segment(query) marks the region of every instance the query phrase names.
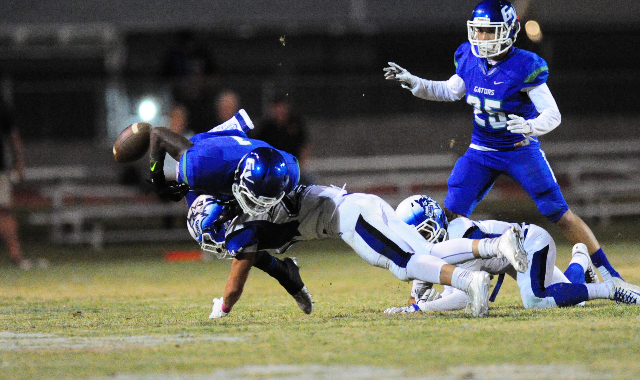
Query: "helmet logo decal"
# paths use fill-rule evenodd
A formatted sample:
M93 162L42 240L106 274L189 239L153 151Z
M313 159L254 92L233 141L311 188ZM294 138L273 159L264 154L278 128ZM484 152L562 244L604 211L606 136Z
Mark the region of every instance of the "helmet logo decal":
M250 157L246 159L246 164L242 173L241 178L252 183L256 183L250 178L252 175L252 171L255 167L255 160Z
M502 15L505 23L510 23L517 18L516 11L515 13L515 8L509 5L505 5L501 10Z

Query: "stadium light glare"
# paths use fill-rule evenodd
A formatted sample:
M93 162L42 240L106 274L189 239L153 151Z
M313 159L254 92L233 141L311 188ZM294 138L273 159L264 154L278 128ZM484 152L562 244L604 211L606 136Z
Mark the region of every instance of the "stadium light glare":
M525 30L528 37L531 41L538 43L542 41L542 33L541 28L538 22L534 20L530 20L526 22L525 26Z
M153 100L149 99L144 99L139 105L138 109L138 113L143 122L148 122L154 119L158 112L158 108L156 104Z

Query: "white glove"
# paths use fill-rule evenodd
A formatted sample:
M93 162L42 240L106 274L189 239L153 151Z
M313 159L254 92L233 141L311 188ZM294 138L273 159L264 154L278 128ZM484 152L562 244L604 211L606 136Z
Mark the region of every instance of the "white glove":
M389 308L384 311L385 314L389 314L408 313L412 313L418 311L420 311L419 307L415 304L413 304L408 306L402 307L395 307Z
M417 76L413 75L405 69L392 62L387 62L390 66L383 69L385 72L385 80L393 80L400 81L403 88L411 90L417 86L419 79Z
M518 134L523 134L526 138L534 132L533 127L530 121L523 118L513 114L507 116L512 120L507 121L507 128L510 132Z
M421 311L427 311L427 304L440 298L441 298L441 293L437 292L435 288L431 288L424 292L424 293L418 301L417 305Z
M222 309L223 301L223 297L219 298L214 298L213 301L213 305L211 315L210 313L209 319L213 319L222 318L228 315L230 313L223 312Z

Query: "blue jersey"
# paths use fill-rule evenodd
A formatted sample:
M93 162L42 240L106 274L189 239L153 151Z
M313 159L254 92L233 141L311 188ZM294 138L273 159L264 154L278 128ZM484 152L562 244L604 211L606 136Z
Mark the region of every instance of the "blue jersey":
M274 148L263 141L248 138L242 130L229 130L211 131L195 135L190 140L195 144L180 157L178 173L178 181L188 184L192 190L186 201L191 203L197 194L207 194L219 199L227 199L232 197L232 184L234 180L235 171L241 159L247 154L256 148L263 147ZM278 150L284 158L289 171L290 180L285 192L291 191L298 184L300 173L297 159L291 154Z
M463 79L466 89L466 101L474 107L474 127L471 140L472 144L499 150L514 148L514 144L524 140L524 135L511 133L506 129L508 120L507 115L514 114L529 120L537 117L538 113L532 102L523 89L540 85L546 82L548 75L548 69L546 61L534 53L513 47L505 57L490 69L486 59L478 58L472 54L469 42L465 42L457 49L455 56L456 74ZM540 145L536 138L532 138L530 143Z

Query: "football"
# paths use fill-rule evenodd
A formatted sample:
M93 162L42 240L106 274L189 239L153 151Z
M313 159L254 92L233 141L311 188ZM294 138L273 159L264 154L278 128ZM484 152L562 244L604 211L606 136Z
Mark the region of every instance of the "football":
M150 144L150 139L151 125L147 123L134 123L125 128L116 139L113 148L113 153L115 161L121 163L127 163L135 161L143 157L149 148Z

